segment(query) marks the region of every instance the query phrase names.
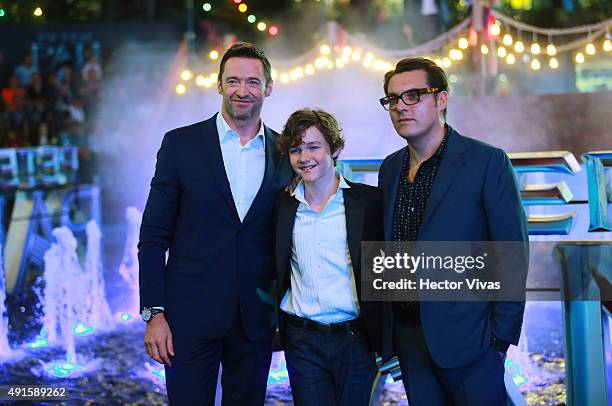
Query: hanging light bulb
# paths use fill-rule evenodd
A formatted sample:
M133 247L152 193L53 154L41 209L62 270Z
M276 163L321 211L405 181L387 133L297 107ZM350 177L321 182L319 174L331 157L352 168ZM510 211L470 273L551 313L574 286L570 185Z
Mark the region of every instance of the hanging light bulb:
M546 51L549 56L553 56L557 54L556 47L552 44L548 44Z
M541 65L538 59L533 59L531 62L531 68L536 71L541 69Z
M559 66L559 64L556 58L552 57L549 61L549 65L551 69L557 69Z
M585 59L583 54L580 52L578 52L575 57L575 59L576 63L580 64L584 63Z
M481 47L481 53L485 55L488 54L489 50L487 46L488 45L482 44Z
M460 49L464 49L468 48L469 44L467 38L463 37L459 39L458 44L458 45Z
M504 45L508 46L512 45L513 41L513 39L511 35L510 34L506 34L503 36L503 40L502 40Z
M499 24L497 23L492 25L491 24L490 32L492 36L497 36L500 34L501 30L501 28Z
M507 51L504 47L501 46L497 49L497 53L498 57L503 58L505 58L507 55Z
M590 55L594 55L596 53L596 49L593 43L588 43L585 48L586 53Z
M606 39L603 43L603 50L607 52L608 52L612 51L612 42L610 39Z
M516 60L515 56L511 53L509 53L506 57L506 61L509 65L513 65L516 61Z
M449 51L449 56L451 60L457 61L462 59L463 57L463 53L461 50L455 49L454 48Z
M519 40L520 41L516 41L514 48L516 52L520 53L524 52L525 48L523 42Z
M539 44L534 42L531 46L531 53L535 55L539 55L541 51L540 45Z
M446 57L442 59L442 64L444 68L448 68L451 67L452 63L450 59L447 57Z

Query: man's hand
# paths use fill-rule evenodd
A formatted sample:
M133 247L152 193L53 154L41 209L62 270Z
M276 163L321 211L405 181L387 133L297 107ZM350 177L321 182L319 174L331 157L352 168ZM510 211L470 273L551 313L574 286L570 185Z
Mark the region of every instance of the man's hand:
M163 313L159 313L151 320L147 323L144 341L145 347L148 355L157 362L168 366L172 366L170 356L174 356L171 331Z

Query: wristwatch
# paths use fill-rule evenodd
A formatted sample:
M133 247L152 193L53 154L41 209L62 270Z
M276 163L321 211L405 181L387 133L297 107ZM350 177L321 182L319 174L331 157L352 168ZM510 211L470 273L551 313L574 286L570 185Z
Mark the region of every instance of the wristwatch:
M163 313L164 310L159 308L153 308L143 307L141 314L143 321L148 322L154 318L154 316L160 313Z

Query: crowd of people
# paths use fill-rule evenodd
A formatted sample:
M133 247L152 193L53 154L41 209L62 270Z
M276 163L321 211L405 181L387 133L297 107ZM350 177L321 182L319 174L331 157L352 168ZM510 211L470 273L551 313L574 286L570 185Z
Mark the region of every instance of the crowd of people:
M17 66L10 66L5 62L3 53L0 49L0 148L14 148L50 145L67 146L86 146L86 135L90 131L88 118L92 115L99 97L103 78L103 70L91 47L84 49L83 63L79 65L71 61L64 61L58 65L44 68L36 65L32 54L28 52Z

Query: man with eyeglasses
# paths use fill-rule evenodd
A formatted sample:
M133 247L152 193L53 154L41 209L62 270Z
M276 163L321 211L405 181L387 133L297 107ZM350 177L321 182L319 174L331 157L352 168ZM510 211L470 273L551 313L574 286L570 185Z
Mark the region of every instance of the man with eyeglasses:
M446 123L448 84L444 71L433 62L423 58L409 58L399 61L394 70L386 73L384 83L385 96L379 102L388 111L395 130L407 142L407 146L389 155L382 163L379 174L379 186L382 190L385 239L389 241L528 241L525 217L515 177L508 157L502 150L461 135ZM505 405L504 358L509 345L519 343L525 301L418 302L418 293L405 302L390 303L385 330L399 359L404 384L410 405ZM524 286L525 273L519 273L519 285Z

